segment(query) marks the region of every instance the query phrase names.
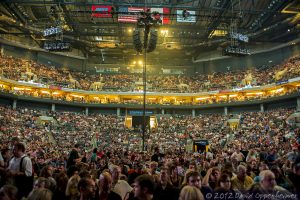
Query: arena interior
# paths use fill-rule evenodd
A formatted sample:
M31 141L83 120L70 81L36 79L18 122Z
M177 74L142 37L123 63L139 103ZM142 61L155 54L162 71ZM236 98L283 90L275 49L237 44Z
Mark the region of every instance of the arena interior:
M300 200L300 2L296 0L78 0L1 0L0 7L0 200L184 200L214 200L218 199L237 200Z

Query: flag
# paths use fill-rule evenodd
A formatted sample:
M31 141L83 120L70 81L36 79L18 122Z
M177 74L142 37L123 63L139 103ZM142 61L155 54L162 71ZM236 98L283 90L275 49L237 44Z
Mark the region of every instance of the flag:
M138 16L139 13L145 10L143 9L145 8L133 7L119 7L118 13L119 11L118 18L118 22L128 22L133 23L137 22Z

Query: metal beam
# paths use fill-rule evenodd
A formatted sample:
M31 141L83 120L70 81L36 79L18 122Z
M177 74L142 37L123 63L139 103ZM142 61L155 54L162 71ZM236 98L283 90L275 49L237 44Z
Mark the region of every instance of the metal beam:
M143 3L127 3L121 2L123 3L117 2L118 3L112 2L67 2L64 0L43 1L42 0L38 1L26 0L2 0L3 3L14 3L22 5L48 5L48 6L61 4L59 5L68 5L83 6L102 5L111 6L138 7L143 7L146 5ZM193 10L209 11L213 11L222 10L223 8L210 7L206 7L206 8L200 6L196 7L195 6L177 5L167 3L165 4L151 4L151 7L156 8L154 7L161 8L161 7L168 8L176 8L181 9L183 8ZM282 12L278 11L274 11L270 10L271 11L264 10L242 9L240 10L233 10L234 13L238 13L241 11L245 14L260 14L261 12L280 13Z

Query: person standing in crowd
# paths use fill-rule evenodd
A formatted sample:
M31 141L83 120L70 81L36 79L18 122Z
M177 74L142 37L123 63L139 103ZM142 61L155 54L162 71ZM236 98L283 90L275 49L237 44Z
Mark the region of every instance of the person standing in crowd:
M220 176L220 171L218 167L212 167L214 168L210 168L207 172L204 178L203 179L202 183L204 186L208 186L212 188L213 190L216 187L218 180Z
M81 160L79 153L79 144L75 144L74 148L73 148L69 154L69 156L67 162L67 166L66 166L68 170L71 166L75 166L75 164Z
M15 186L11 185L4 185L4 186L0 188L0 200L17 200L17 196L18 190Z
M178 189L174 188L172 184L170 182L170 178L168 173L168 169L166 167L162 167L160 170L160 180L156 187L155 186L154 195L155 199L159 199L162 200L166 199L173 200L177 200L179 195L179 193ZM152 177L154 178L153 175Z
M164 154L160 153L159 147L155 147L154 152L154 153L151 157L151 161L154 161L158 163L162 161L162 159L164 156Z
M187 185L188 186L184 186L180 193L180 195L179 200L204 200L204 196L203 195L196 187Z
M128 179L128 183L131 185L138 176L143 174L143 170L142 172L143 167L140 163L136 162L138 163L134 163L133 168L134 169L130 172L129 173Z
M170 172L170 180L172 184L175 188L179 188L182 182L182 176L179 175L178 171L178 167L176 165L172 165L169 170Z
M216 188L214 191L213 199L219 199L216 197L220 197L224 196L225 197L221 199L229 200L230 199L235 200L240 199L241 195L238 190L233 190L232 188L231 179L230 175L226 174L227 173L222 173L219 180Z
M237 148L235 152L231 155L231 159L235 159L234 158L239 162L242 162L245 158L245 157L241 151L240 152L240 148Z
M245 192L250 189L254 182L252 178L246 174L246 167L243 165L239 165L237 169L237 175L232 178L232 188L238 190L242 192L242 193Z
M155 200L153 196L154 192L155 185L154 180L152 176L147 174L145 174L137 177L134 182L134 190L133 188L134 193L134 197L139 200Z
M75 175L71 177L70 178L68 181L65 192L66 198L68 200L76 200L78 199L80 194L78 188L78 184L80 180L80 179L79 175Z
M157 162L153 161L150 163L150 175L152 175L155 181L155 183L158 183L159 181L159 172L157 172L158 164Z
M125 180L120 180L121 170L122 169L118 166L116 165L112 165L108 167L112 176L112 191L120 195L122 200L125 199L126 195L130 193L133 189Z
M96 192L96 185L94 181L90 178L81 178L78 184L78 189L80 193L80 197L79 200L94 200Z
M13 184L18 188L18 194L19 198L26 197L32 189L33 187L33 181L32 164L31 160L25 153L25 145L22 143L15 143L14 147L13 148L13 153L14 157L10 160L9 165L7 169L8 171L7 176L12 179Z
M182 188L183 187L187 185L192 186L193 186L199 189L204 196L205 198L208 194L209 197L210 193L212 196L213 190L208 186L203 186L201 181L201 177L199 173L200 172L194 171L189 171L191 172L187 172L185 176L186 183L183 182Z
M276 182L274 173L270 170L265 170L261 172L260 171L259 177L260 175L260 183L253 186L250 190L250 194L254 194L252 195L255 200L258 199L264 198L265 197L269 197L266 195L272 195L273 197L277 197L277 199L297 199L297 195L295 193L294 195L289 192L285 189L277 185Z
M99 200L122 200L120 196L121 195L119 195L111 190L112 188L112 179L111 175L107 172L103 172L99 177L98 188L99 186L98 191L96 199Z
M36 188L38 189L33 189L32 192L31 192L26 200L52 200L52 196L53 196L52 192L48 189L44 188Z
M300 163L295 163L293 166L293 171L288 176L289 179L292 183L294 187L294 188L293 192L296 193L300 198L300 180L299 182L300 178Z

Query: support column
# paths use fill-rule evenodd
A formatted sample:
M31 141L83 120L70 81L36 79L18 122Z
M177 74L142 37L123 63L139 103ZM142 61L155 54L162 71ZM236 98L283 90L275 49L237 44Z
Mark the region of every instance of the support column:
M13 109L16 109L17 105L17 100L15 98L13 101Z
M224 114L227 115L228 115L228 107L224 107Z
M264 112L264 105L262 104L260 104L260 111L263 112Z
M192 117L195 117L195 109L192 109Z
M164 115L165 114L165 110L163 109L161 109L161 114Z
M300 97L298 97L297 100L297 110L300 110Z
M120 108L117 108L117 116L120 116Z
M52 104L51 107L51 111L54 112L55 112L55 104Z
M87 106L85 109L85 115L88 115L89 114L89 110Z

